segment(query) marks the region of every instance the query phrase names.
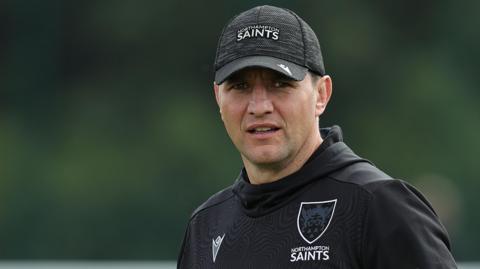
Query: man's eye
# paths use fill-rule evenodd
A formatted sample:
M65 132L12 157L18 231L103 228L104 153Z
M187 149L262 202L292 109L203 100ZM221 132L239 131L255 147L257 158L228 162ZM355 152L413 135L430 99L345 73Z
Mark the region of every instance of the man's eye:
M284 88L289 86L291 85L287 82L283 81L275 81L273 84L274 87L277 88Z
M248 84L246 82L242 82L240 83L235 83L232 85L232 89L240 90L244 90L248 88Z

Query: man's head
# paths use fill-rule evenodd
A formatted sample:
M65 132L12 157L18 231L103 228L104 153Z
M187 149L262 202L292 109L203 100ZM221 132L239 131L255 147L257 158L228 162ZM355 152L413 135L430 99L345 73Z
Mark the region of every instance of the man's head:
M240 152L247 171L254 169L266 171L273 177L265 180L273 180L299 169L321 142L318 123L319 117L324 111L331 94L332 86L330 77L325 74L319 43L311 28L293 12L284 9L268 6L261 6L246 11L237 16L224 28L218 44L215 66L215 80L214 87L216 99L227 131L234 144Z
M215 83L220 84L231 74L245 67L254 66L269 68L282 73L296 80L302 80L308 70L321 76L325 75L325 71L320 47L317 37L309 25L292 11L286 9L270 6L257 6L236 16L225 26L219 39L214 67L215 71Z

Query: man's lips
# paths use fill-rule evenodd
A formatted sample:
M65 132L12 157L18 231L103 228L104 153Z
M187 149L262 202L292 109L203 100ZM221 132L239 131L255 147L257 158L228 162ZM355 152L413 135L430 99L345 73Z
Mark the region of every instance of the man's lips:
M252 124L247 127L247 132L253 134L263 134L272 133L277 131L281 128L274 124Z

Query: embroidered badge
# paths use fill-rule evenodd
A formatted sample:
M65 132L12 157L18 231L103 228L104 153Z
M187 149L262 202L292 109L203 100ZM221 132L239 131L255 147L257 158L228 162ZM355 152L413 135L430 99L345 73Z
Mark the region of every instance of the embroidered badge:
M299 209L297 220L297 227L300 234L303 239L309 244L311 244L320 238L324 234L328 227L331 222L334 212L337 200L338 199L333 200L314 202L302 202Z

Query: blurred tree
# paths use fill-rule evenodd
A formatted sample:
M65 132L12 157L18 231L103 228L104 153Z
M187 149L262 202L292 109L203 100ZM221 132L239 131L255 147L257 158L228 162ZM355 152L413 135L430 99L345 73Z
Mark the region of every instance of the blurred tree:
M210 195L231 183L241 168L241 161L223 128L213 96L212 85L213 72L212 67L217 39L225 22L235 14L264 2L256 1L127 1L93 1L70 3L57 0L43 2L13 1L0 2L0 228L0 259L175 259L189 214ZM480 117L477 66L480 61L478 18L479 2L466 1L459 5L450 1L279 1L267 3L290 8L303 16L318 34L324 53L327 70L334 80L334 95L321 125L341 124L345 133L345 138L359 154L368 158L394 176L416 183L434 198L442 195L434 191L437 178L439 191L453 183L455 190L449 197L451 204L461 208L454 216L458 218L451 232L455 256L460 260L480 259L475 246L480 239L480 202L476 197L479 186L476 156L480 153ZM440 213L447 215L445 200L432 198Z

